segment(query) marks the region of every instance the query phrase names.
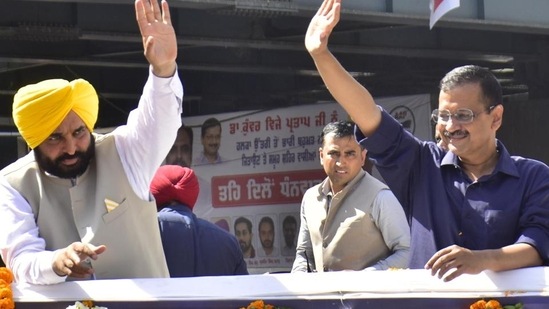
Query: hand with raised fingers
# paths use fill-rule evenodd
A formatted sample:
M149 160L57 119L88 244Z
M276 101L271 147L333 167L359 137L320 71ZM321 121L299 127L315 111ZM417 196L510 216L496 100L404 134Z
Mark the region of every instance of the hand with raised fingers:
M321 52L327 50L328 39L333 29L338 23L340 18L341 0L324 0L321 6L311 21L307 30L305 38L305 45L308 52L313 55Z
M145 57L152 66L153 72L156 76L163 77L169 77L175 74L177 53L177 40L175 32L171 22L171 18L168 4L166 0L162 0L160 6L157 0L135 0L136 19L139 27L143 42Z
M85 278L93 274L93 270L87 262L88 259L95 260L97 259L99 254L103 253L106 249L105 245L97 246L80 242L75 242L70 245L57 251L53 262L52 267L55 273L60 276L69 276L77 278Z

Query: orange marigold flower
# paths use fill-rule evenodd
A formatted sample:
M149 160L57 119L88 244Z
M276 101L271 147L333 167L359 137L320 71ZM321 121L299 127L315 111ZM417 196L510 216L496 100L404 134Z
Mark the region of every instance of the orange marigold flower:
M238 309L289 309L291 308L285 307L278 307L273 305L267 304L262 300L257 300L252 302L246 307L241 307Z
M13 299L13 294L11 288L7 287L3 287L1 288L0 289L0 299L7 299L5 298Z
M4 299L0 299L0 309L15 309L15 304L13 300L14 299L8 298L2 298Z
M257 300L255 301L254 301L248 305L247 309L265 309L264 307L265 305L263 301L264 300Z
M472 304L469 309L486 309L486 301L484 300L479 300Z
M496 300L491 300L486 303L486 309L502 309L502 307L500 303Z
M10 284L13 282L14 278L13 273L8 268L4 267L0 267L0 278L9 284Z

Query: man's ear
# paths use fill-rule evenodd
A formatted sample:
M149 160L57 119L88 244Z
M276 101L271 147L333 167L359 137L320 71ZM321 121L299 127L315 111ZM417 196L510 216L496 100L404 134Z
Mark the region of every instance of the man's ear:
M492 123L492 127L494 130L498 130L501 126L502 124L502 120L504 109L503 105L501 104L499 104L495 106L491 112L493 119Z
M321 146L319 149L319 150L320 165L323 165L323 150Z

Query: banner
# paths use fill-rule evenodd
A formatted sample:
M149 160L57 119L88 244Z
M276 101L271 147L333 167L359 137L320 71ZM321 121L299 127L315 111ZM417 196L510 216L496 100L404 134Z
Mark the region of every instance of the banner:
M432 29L437 21L450 11L459 7L460 5L460 0L430 0L430 29Z
M239 239L242 248L250 248L252 253L246 260L250 272L255 273L270 271L289 271L295 257L295 247L299 228L301 199L306 190L319 183L326 177L319 160L320 134L324 126L330 122L349 119L347 113L335 102L268 110L231 113L182 118L184 125L192 127L193 134L192 153L192 166L200 180L200 191L199 200L193 210L197 216L218 224ZM430 95L410 96L375 99L379 104L401 122L403 126L421 139L432 140L432 131L430 121ZM209 142L207 138L201 138L201 126L204 121L215 117L221 124L221 138L218 152L221 162L213 164L201 164L199 158L203 156L204 144ZM260 224L271 228L269 232L260 230ZM263 250L264 243L269 250Z

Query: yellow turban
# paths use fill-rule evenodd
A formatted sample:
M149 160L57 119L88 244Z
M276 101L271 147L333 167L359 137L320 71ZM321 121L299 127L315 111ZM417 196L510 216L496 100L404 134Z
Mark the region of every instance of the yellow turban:
M19 89L14 98L12 115L19 132L30 148L34 149L49 137L60 125L70 111L74 111L82 120L90 132L92 132L98 115L98 97L92 85L88 82L82 79L77 79L71 82L61 79L51 79L34 84L28 85Z

